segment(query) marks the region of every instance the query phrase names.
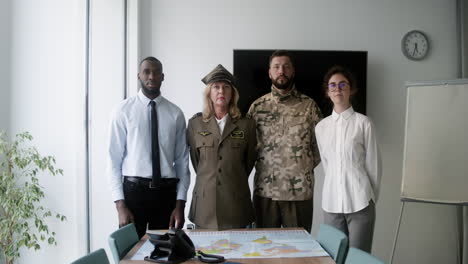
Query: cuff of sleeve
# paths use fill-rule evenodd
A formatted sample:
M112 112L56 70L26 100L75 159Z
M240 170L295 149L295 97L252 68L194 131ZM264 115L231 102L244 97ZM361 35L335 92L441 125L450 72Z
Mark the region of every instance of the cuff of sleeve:
M187 194L181 191L178 191L177 194L177 200L182 200L186 201L187 199Z
M187 199L187 188L184 188L184 186L180 181L177 187L177 200L182 200L186 201Z
M122 190L117 190L119 191L113 191L112 196L114 202L120 200L124 200L124 195Z
M378 197L378 193L377 193L374 191L373 191L371 199L375 202L373 203L377 203Z

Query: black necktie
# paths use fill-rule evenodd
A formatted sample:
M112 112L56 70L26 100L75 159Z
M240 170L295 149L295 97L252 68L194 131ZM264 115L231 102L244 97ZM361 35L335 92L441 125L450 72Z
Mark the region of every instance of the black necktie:
M161 177L160 164L159 150L158 131L158 122L156 108L156 103L153 101L150 102L151 108L151 139L152 161L152 185L156 187L159 186L160 181Z

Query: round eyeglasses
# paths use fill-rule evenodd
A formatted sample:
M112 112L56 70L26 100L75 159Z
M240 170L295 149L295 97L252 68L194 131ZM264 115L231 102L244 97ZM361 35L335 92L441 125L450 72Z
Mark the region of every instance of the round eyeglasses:
M331 92L334 92L339 90L341 91L345 89L350 85L348 84L350 83L342 81L344 82L339 82L338 84L334 82L328 84L328 87Z

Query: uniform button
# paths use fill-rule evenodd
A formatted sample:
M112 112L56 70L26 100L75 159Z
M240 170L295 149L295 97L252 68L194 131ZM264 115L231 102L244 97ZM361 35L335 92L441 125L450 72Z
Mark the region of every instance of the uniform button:
M223 171L220 169L217 171L220 173Z
M205 145L205 142L201 143L204 145Z
M222 156L219 156L219 160L222 160Z
M222 185L221 184L220 180L219 182L218 180L218 186Z

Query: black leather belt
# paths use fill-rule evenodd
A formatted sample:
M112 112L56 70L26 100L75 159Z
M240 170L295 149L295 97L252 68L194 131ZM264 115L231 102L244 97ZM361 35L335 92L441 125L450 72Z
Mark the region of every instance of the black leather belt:
M162 178L161 177L159 186L156 186L152 185L152 179L150 178L138 177L130 176L126 176L125 175L124 180L134 183L150 188L161 189L165 189L174 188L176 187L179 180L178 178Z
M125 178L124 179L130 182L132 182L141 185L149 186L152 181L152 179L150 178L137 177L125 176Z

